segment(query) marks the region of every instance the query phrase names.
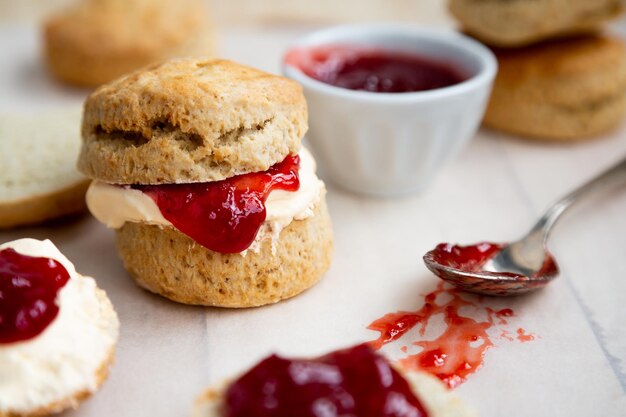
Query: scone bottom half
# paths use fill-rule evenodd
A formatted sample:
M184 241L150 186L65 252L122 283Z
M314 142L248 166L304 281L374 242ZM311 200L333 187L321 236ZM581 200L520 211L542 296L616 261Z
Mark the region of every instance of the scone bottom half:
M299 178L300 142L307 128L306 103L300 86L293 81L228 61L182 58L149 67L100 87L86 99L82 129L83 145L77 166L99 186L115 194L135 195L148 210L131 206L119 222L108 221L91 204L88 191L88 205L95 217L116 230L118 251L127 269L140 286L180 303L227 307L250 307L273 303L300 293L318 281L329 267L332 251L332 230L326 205L324 184L314 175L315 164L311 156L309 180L317 187L314 192L303 193ZM238 206L225 216L235 220L218 234L226 237L226 245L213 246L193 232L198 229L206 236L212 236L203 214L216 217L231 195L209 191L231 186L234 193L267 184L267 175L271 176L271 188L264 188L253 198L264 201L280 193L275 199L289 200L287 213L280 207L276 218L264 207L257 234L262 228L265 235L254 235L250 248L228 245L242 229L231 224L241 224ZM196 211L189 211L189 199L181 189L209 197ZM160 197L171 201L175 193L182 204L166 207ZM245 216L255 216L258 210L249 210L245 202ZM186 228L175 220L188 214Z
M117 248L126 268L138 284L148 290L180 303L210 306L239 308L266 305L295 296L317 283L330 266L333 248L332 228L325 200L323 197L315 208L313 216L300 220L294 220L280 232L280 236L274 243L269 239L263 241L258 251L249 251L245 254L225 254L209 250L173 228L137 223L127 223L116 232Z

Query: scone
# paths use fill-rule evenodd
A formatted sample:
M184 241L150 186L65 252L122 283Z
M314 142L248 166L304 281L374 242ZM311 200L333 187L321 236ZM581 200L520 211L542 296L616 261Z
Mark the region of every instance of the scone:
M197 399L191 417L243 417L251 416L274 417L296 416L303 417L348 415L358 417L374 416L387 417L395 416L464 417L476 416L475 411L449 392L437 378L421 372L405 372L390 365L386 359L366 345L359 345L312 359L287 359L274 355L263 360L232 383L206 391Z
M546 39L567 35L593 32L602 26L602 24L620 15L624 8L622 0L536 0L529 1L522 0L449 0L449 8L453 15L462 23L464 30L491 46L509 47L522 46Z
M80 109L69 110L46 112L34 115L12 114L0 114L0 229L36 224L49 220L85 212L85 193L90 181L76 169L75 163L81 144L79 131L80 117Z
M72 7L46 19L43 30L45 61L52 74L61 81L78 86L97 86L138 68L176 56L212 54L213 49L212 32L209 27L208 16L202 0L80 0Z
M95 392L105 380L114 357L114 350L118 335L118 318L106 294L98 288L94 279L77 274L73 264L48 240L22 239L0 245L0 417L42 416L78 406L79 402Z
M586 36L563 40L557 40L515 50L496 50L499 68L484 121L485 125L504 131L525 136L556 140L568 140L585 138L600 134L617 126L623 119L626 112L626 46L622 40L605 36Z
M314 158L299 144L307 128L306 104L300 86L295 82L228 61L185 58L150 67L100 87L85 102L82 132L84 141L78 165L81 171L95 180L87 194L87 206L97 219L116 230L118 251L127 269L140 286L181 303L228 307L249 307L272 303L296 295L316 283L329 267L332 251L332 230L326 205L324 184L316 176Z

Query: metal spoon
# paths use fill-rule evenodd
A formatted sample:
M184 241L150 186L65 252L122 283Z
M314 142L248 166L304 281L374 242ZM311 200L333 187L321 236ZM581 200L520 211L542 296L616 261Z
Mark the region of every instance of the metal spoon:
M547 241L554 225L567 208L580 197L592 190L603 189L615 184L619 180L626 180L626 157L623 160L565 196L552 205L529 232L523 238L506 246L477 270L466 270L443 264L438 261L436 250L429 251L423 258L427 267L440 278L465 291L488 295L504 296L515 295L542 288L558 275L558 268L547 248Z

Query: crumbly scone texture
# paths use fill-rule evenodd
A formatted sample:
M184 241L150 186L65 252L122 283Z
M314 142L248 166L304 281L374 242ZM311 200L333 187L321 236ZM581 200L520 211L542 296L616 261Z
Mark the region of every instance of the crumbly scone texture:
M58 413L64 410L78 408L80 403L91 396L95 391L87 390L81 390L67 397L54 402L46 406L35 409L28 412L0 411L0 417L40 417ZM97 370L96 375L97 384L96 391L101 387L104 382L108 377L110 370L115 360L115 346L113 346ZM103 319L116 323L118 322L117 316L111 302L103 290L97 288L97 296L103 312Z
M98 86L129 72L169 57L191 55L211 55L213 51L213 35L203 0L83 0L47 19L43 26L44 54L48 67L56 78L67 83L80 86Z
M243 308L270 304L296 295L314 285L326 272L331 262L333 247L332 228L324 197L314 210L314 215L303 220L294 220L280 232L279 238L275 240L264 239L258 252L249 250L246 254L223 254L209 250L173 228L137 223L127 223L116 232L118 250L126 268L141 287L180 303L211 306Z
M621 40L604 36L585 36L562 40L557 40L514 50L497 50L499 69L484 120L485 125L508 132L541 139L563 140L582 139L595 136L616 127L626 114L626 44Z
M624 9L624 3L620 0L495 0L449 0L449 8L452 13L462 24L466 31L486 43L494 46L513 47L526 45L549 38L578 33L584 33L596 30L604 23L620 15Z
M307 109L302 89L296 82L229 61L194 58L180 58L147 68L103 86L90 95L85 102L82 130L83 144L78 164L79 169L89 177L116 184L154 184L204 182L221 180L235 175L266 170L300 148L301 139L307 129Z
M19 200L14 200L7 202L0 201L0 229L12 228L36 224L63 217L81 213L86 211L85 194L90 183L90 180L82 180L74 185L42 195L35 196Z
M454 393L450 392L438 379L424 372L406 371L399 370L408 381L430 417L478 417L476 411L457 397ZM191 417L219 417L223 415L222 410L223 395L228 386L226 382L219 386L206 390L197 398L192 411Z

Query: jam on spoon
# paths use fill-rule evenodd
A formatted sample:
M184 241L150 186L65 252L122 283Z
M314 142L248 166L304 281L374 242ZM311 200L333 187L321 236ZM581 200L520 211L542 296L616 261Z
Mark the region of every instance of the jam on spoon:
M288 359L273 355L265 359L233 383L226 391L224 405L224 417L314 417L337 416L366 417L416 417L427 416L426 411L412 390L408 382L380 355L374 352L368 345L363 344L350 348L337 351L315 359Z
M287 64L298 68L308 76L324 83L343 88L380 93L403 93L423 91L446 87L460 83L468 78L460 70L447 62L424 56L403 52L352 45L329 45L313 48L302 48L292 49L284 59Z
M23 255L10 248L0 251L0 344L14 343L31 339L43 332L58 315L59 308L56 302L57 294L70 278L66 269L59 263L53 259Z
M152 185L134 185L130 187L142 191L154 200L162 214L177 229L208 249L222 253L238 253L247 249L252 243L266 217L265 202L272 190L279 189L289 191L297 191L300 185L298 174L300 159L298 155L288 155L283 161L272 166L266 171L239 175L219 181L203 183Z
M424 256L424 261L427 267L440 278L465 291L498 296L517 295L543 287L558 276L559 271L556 261L547 249L547 242L553 227L562 214L576 201L582 196L590 192L612 187L626 181L626 157L622 160L563 197L551 206L524 237L507 245L499 245L484 243L464 247L447 244L441 244Z

